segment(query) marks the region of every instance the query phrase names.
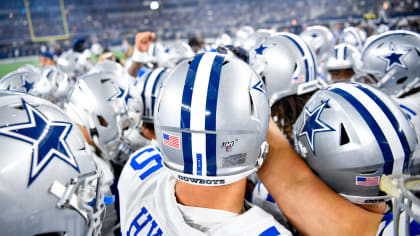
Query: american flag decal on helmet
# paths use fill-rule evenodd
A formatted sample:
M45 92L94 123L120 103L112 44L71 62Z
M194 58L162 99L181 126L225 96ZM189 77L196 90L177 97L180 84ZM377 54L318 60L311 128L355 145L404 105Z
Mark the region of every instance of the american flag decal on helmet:
M177 148L175 149L180 149L180 144L179 140L180 140L178 136L171 135L169 134L163 133L163 138L164 144L170 147Z

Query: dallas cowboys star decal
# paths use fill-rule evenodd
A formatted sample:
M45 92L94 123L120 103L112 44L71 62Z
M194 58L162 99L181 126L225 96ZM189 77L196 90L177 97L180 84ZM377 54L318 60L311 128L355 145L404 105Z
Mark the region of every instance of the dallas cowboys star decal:
M329 100L325 101L327 102L324 102L311 111L305 107L304 114L304 124L301 129L299 135L300 136L306 136L308 143L309 143L313 153L315 153L314 147L315 139L315 134L321 132L335 131L334 129L327 124L320 120L320 116L322 112L327 105Z
M129 89L125 90L121 88L118 88L119 91L114 95L110 98L107 100L109 101L113 100L117 98L123 98L126 104L128 104L128 100L132 98L134 98L129 94L129 90L127 90Z
M395 50L395 47L391 41L390 46L390 50L391 50L390 54L386 55L380 56L381 59L386 61L387 63L385 70L387 72L391 70L391 69L395 67L399 67L403 69L407 69L407 68L403 61L401 59L411 50Z
M255 49L255 51L257 54L262 55L264 50L268 47L264 47L262 43L258 48Z
M26 92L27 93L33 88L34 84L34 82L31 83L23 79L24 84L23 85L24 88L25 86Z
M66 140L72 129L73 124L66 122L49 120L46 116L37 109L29 104L22 98L22 103L27 114L29 121L27 122L6 125L0 127L0 135L6 136L12 138L28 143L32 145L32 155L30 172L28 186L29 187L49 164L55 158L60 159L80 173L78 164Z

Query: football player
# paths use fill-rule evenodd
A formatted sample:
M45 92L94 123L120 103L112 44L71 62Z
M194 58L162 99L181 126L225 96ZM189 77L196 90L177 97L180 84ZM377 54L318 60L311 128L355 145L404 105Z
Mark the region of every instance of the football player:
M156 106L154 124L159 147L151 146L140 150L131 156L123 170L118 186L120 193L121 217L122 235L292 235L270 215L258 207L247 204L244 200L246 177L257 170L267 150L265 142L269 116L269 105L263 83L255 72L245 63L239 59L226 55L211 52L197 55L191 60L183 62L172 70L165 81Z

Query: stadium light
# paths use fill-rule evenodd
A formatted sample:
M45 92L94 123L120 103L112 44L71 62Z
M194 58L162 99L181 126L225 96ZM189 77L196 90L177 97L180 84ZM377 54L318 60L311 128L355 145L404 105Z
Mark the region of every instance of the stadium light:
M150 9L153 10L157 10L159 7L159 2L157 1L151 1L150 4Z

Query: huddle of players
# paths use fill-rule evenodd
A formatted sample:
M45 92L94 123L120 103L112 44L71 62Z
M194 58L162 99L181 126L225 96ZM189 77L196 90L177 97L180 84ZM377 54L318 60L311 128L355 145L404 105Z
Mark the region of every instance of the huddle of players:
M175 45L155 54L154 34L147 31L136 35L136 51L127 70L112 61L100 62L75 81L54 66L40 71L27 66L0 79L0 88L18 92L1 92L1 106L5 111L0 127L0 137L4 146L2 156L21 156L19 165L10 166L21 172L15 193L30 196L35 202L28 203L24 197L11 197L1 203L9 218L2 217L1 225L9 234L21 235L65 232L69 235L99 234L105 206L113 201L106 195L115 194L122 235L206 235L355 234L416 234L419 230L419 201L415 194L419 191L418 166L418 103L420 40L418 33L403 31L392 31L365 39L363 32L355 28L346 29L335 47L331 33L326 27L314 26L307 29L300 36L263 30L254 32L246 27L232 45L221 45L213 52L193 54L186 44ZM5 227L8 222L26 224L32 227ZM45 101L25 94L31 94L56 103L60 108ZM3 181L9 185L17 181L15 177ZM10 147L19 147L16 154L10 155ZM1 196L6 199L10 191L3 190ZM16 162L5 161L4 169ZM361 83L335 83L342 80Z

